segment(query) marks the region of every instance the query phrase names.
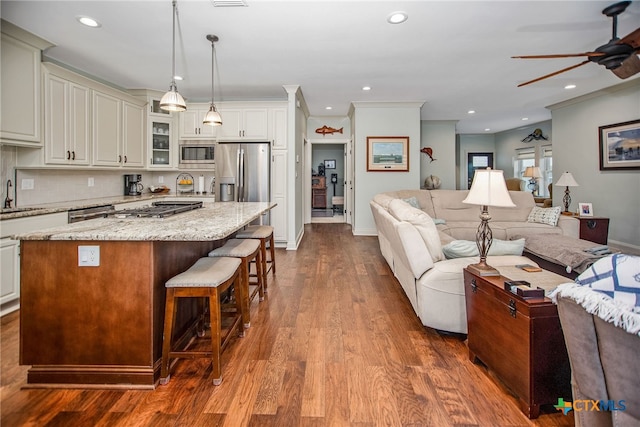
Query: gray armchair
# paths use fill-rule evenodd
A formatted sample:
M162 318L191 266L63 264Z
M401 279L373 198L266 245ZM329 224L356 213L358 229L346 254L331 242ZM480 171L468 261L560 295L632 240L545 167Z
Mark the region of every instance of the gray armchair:
M557 304L571 366L572 372L573 407L576 426L592 427L640 426L640 337L637 333L633 334L588 312L571 297L564 295L560 292L557 296ZM598 401L600 411L595 411L592 403L583 401ZM590 289L585 289L586 292L602 295Z

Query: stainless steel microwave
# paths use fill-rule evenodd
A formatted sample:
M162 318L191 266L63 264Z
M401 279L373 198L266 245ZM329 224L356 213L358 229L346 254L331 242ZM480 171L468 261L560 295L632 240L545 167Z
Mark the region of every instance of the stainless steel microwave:
M179 144L179 163L181 168L193 168L202 169L215 168L215 144L213 141L195 140L191 141L187 140L181 140Z

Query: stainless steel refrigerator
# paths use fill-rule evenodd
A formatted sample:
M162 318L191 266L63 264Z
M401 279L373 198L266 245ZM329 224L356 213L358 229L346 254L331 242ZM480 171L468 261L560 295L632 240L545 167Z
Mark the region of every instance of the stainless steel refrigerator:
M216 165L216 200L220 201L261 202L267 202L271 200L270 188L271 166L270 142L219 142L215 155ZM265 225L270 223L269 213L265 213L258 223Z

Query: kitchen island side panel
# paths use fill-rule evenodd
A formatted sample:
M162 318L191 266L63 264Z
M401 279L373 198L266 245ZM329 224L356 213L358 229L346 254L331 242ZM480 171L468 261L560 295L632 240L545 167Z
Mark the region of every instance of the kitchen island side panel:
M159 376L164 313L165 283L169 278L189 268L196 260L221 243L217 242L93 241L68 241L35 240L22 242L21 265L22 282L20 364L31 365L27 383L50 384L73 384L154 386ZM100 267L78 267L78 246L100 246ZM179 312L178 327L183 333L195 317L195 304L187 304Z

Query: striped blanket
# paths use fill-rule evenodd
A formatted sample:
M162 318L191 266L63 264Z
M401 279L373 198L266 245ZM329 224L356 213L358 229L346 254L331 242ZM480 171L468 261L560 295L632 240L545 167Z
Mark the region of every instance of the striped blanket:
M613 254L597 261L588 269L575 279L575 283L569 283L558 286L549 296L555 303L558 296L569 297L585 308L586 311L618 326L630 333L640 335L640 257L626 254Z

